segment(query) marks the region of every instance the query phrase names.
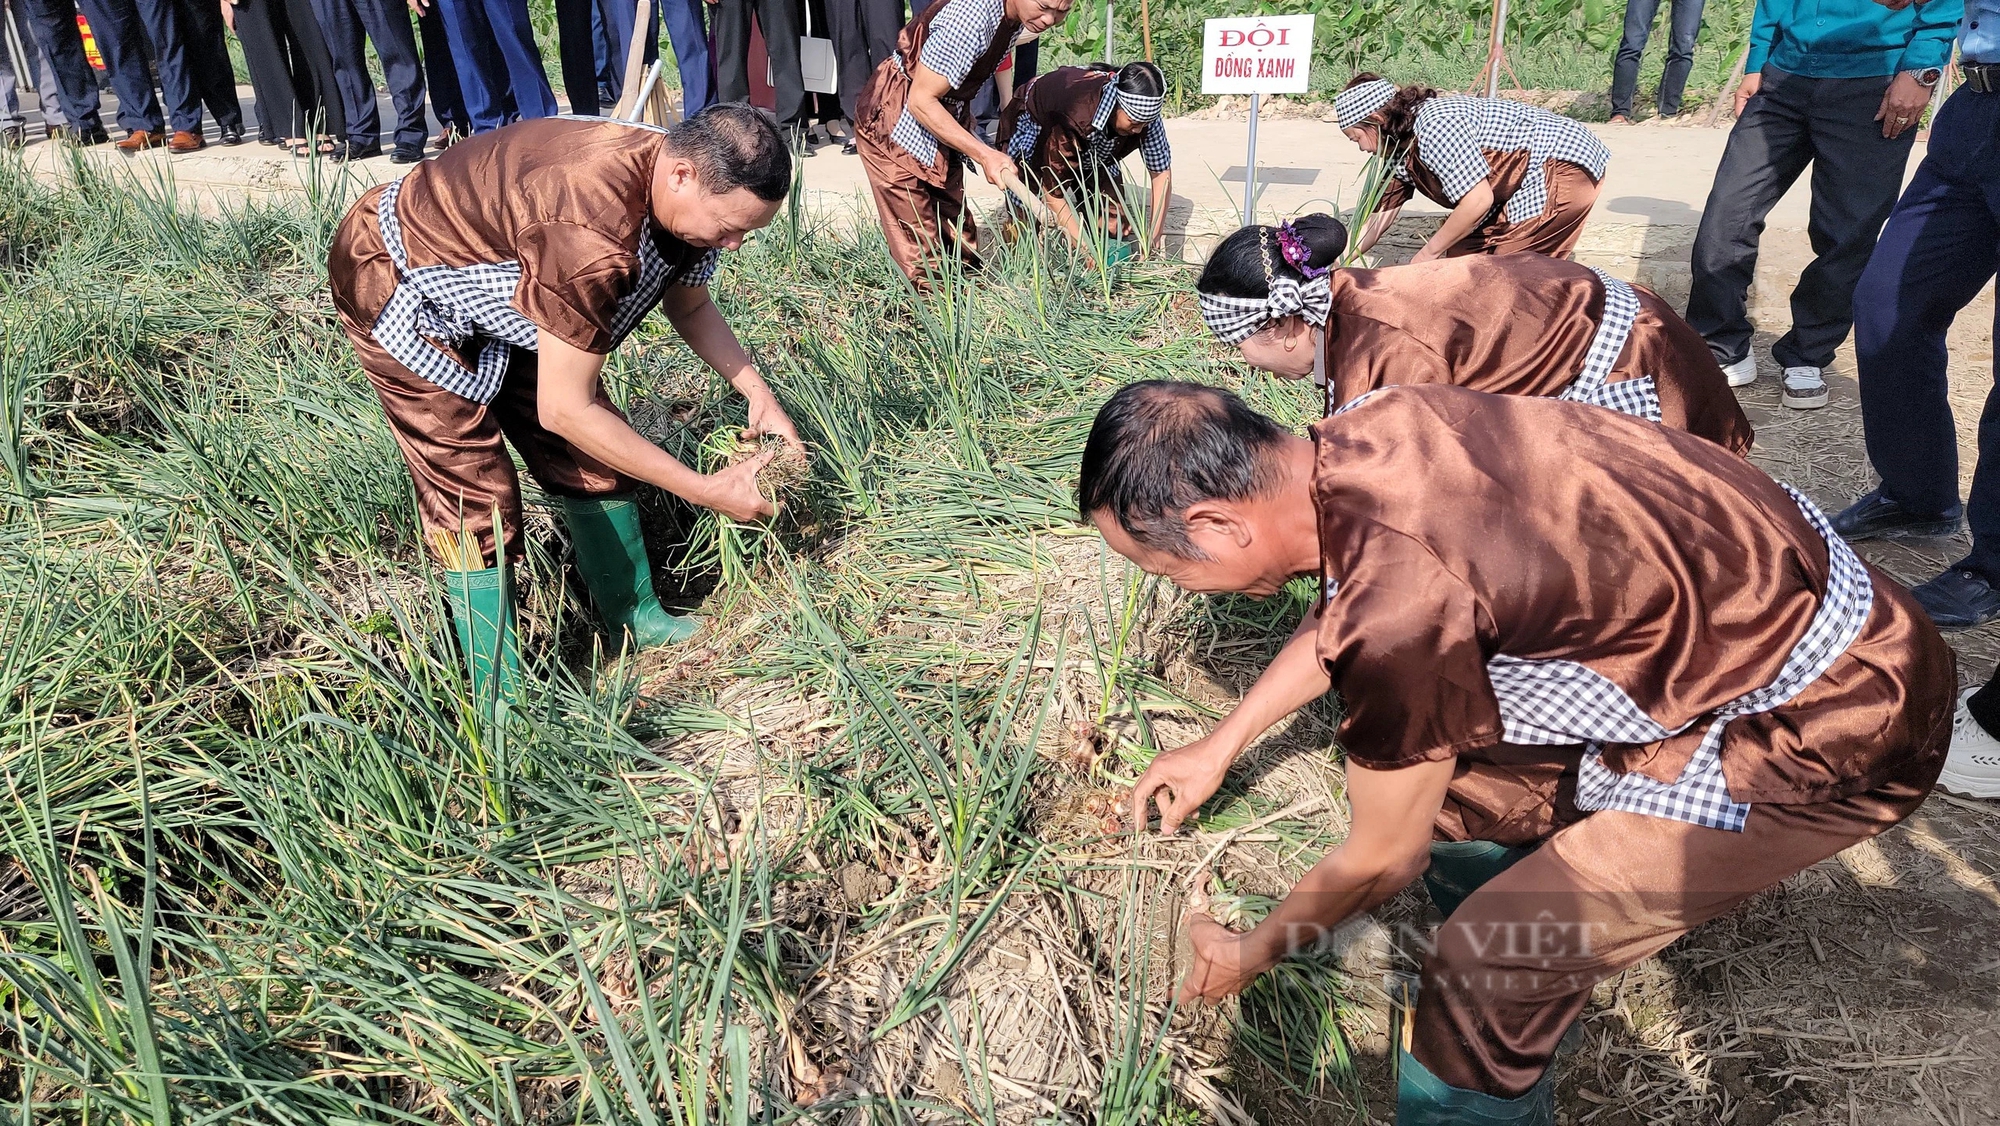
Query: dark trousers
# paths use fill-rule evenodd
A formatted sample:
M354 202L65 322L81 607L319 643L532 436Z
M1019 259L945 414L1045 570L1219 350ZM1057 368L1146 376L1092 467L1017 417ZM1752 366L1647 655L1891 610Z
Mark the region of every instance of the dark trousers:
M1657 94L1657 110L1662 117L1679 113L1702 19L1704 0L1672 0L1668 56ZM1623 33L1615 55L1609 109L1613 115L1630 115L1642 58L1661 0L1627 0Z
M676 60L682 87L684 117L698 113L716 100L712 58L705 21L705 0L660 0L659 7Z
M1808 233L1816 258L1801 274L1791 296L1792 327L1771 349L1780 366L1827 367L1852 324L1854 288L1898 193L1916 130L1910 129L1894 140L1883 138L1881 124L1874 119L1891 78L1823 79L1792 75L1766 67L1760 93L1751 99L1732 131L1706 203L1691 256L1692 284L1687 319L1706 339L1724 366L1748 356L1753 333L1746 304L1766 216L1810 163L1813 169Z
M436 0L445 20L462 92L475 133L491 130L516 119L549 117L560 112L544 71L524 0Z
M346 125L333 62L307 0L240 0L235 9L235 28L257 97L256 109L261 139L312 138L316 133L345 137Z
M460 136L470 136L473 131L442 15L436 4L432 3L417 19L418 34L422 52L426 86L433 114L443 126Z
M599 105L599 73L607 68L611 79L609 86L614 95L622 94L626 64L636 12L635 5L624 0L555 0L562 74L571 114L595 115L611 108ZM594 25L600 21L609 52L602 69L599 64ZM656 13L644 57L646 64L657 58L657 17Z
M776 95L775 116L781 124L801 120L805 101L798 42L800 31L797 0L720 0L712 6L717 78L716 100L723 102L747 102L749 98L748 57L753 9L765 41Z
M826 0L829 32L839 63L838 88L843 113L850 122L856 120L858 95L876 68L894 52L898 35L906 20L904 0Z
M223 132L242 132L243 122L218 4L208 0L137 0L138 11L155 51L155 67L170 126L173 130L201 134L204 104Z
M47 58L54 75L61 111L70 129L86 134L103 129L99 92L75 20L75 5L68 0L10 0L22 5L28 16L35 43Z
M144 24L133 0L78 0L78 4L91 28L97 48L109 73L118 101L117 116L119 125L129 131L164 132L165 122L159 101L154 92ZM68 5L57 3L48 5L59 13Z
M1933 121L1927 155L1893 211L1854 294L1857 363L1867 451L1888 496L1917 513L1941 513L1958 501L1958 448L1948 394L1946 333L1958 313L1990 283L2000 262L2000 93L1978 93L1963 87L1949 98ZM1979 425L1979 456L1969 496L1968 512L1973 552L1959 565L2000 583L2000 390L1989 391ZM1996 315L1995 334L2000 339L2000 315Z
M376 103L375 88L366 64L366 47L371 42L380 61L396 117L393 144L422 147L427 137L424 76L410 17L403 0L314 0L313 4L336 66L336 77L346 115L348 144L360 152L380 151L382 126Z

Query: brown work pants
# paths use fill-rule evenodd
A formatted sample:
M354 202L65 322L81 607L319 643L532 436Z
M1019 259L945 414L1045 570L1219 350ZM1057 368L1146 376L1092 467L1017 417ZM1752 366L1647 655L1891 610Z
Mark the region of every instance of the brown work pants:
M1469 254L1505 254L1534 252L1561 259L1570 258L1601 187L1583 167L1566 161L1551 159L1544 163L1547 204L1541 215L1516 225L1503 219L1475 231L1445 252L1448 257Z
M919 289L928 289L929 279L941 271L947 254L955 256L966 272L981 268L975 216L965 206L963 162L948 156L943 185L936 185L919 175L914 161L891 140L878 140L869 130L857 129L856 141L892 259Z
M496 562L493 514L497 507L502 525L498 538L511 561L522 559L520 491L516 469L506 447L511 444L542 489L555 496L600 497L632 492L638 484L579 450L538 422L538 355L515 347L501 388L490 403L476 403L417 376L388 353L373 336L372 328L396 286L396 274L375 221L377 188L365 194L339 227L329 254L329 282L344 329L379 400L412 476L424 533L471 534L488 564ZM599 386L598 404L616 411ZM475 356L452 350L465 363Z
M1539 848L1471 894L1439 929L1435 950L1426 958L1410 1051L1436 1077L1455 1087L1507 1098L1523 1096L1540 1080L1561 1038L1585 1006L1593 986L1652 955L1695 926L1725 914L1760 891L1895 824L1920 805L1942 767L1941 745L1861 794L1816 804L1754 804L1741 834L1623 811L1597 811L1552 833Z

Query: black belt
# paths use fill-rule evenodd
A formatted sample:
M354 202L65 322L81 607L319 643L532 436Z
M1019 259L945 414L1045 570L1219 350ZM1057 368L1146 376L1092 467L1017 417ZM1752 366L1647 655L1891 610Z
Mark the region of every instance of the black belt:
M1978 93L1991 93L2000 92L2000 63L1962 63L1961 68L1965 78L1964 87Z

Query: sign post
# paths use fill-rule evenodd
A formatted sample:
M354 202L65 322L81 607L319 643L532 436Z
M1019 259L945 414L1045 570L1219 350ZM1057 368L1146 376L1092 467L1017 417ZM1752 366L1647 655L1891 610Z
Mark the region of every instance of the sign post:
M1257 190L1256 135L1262 94L1306 93L1312 52L1314 15L1217 18L1204 21L1203 94L1247 94L1251 95L1242 222L1248 226L1254 219Z

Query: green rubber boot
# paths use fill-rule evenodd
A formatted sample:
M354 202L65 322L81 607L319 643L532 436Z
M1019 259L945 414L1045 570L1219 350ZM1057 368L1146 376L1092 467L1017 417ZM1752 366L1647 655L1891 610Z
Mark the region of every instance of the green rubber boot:
M628 631L637 647L644 648L677 643L692 637L699 628L695 618L670 614L661 606L653 587L636 502L629 496L588 499L561 498L576 553L577 567L600 613L615 634Z
M445 571L446 595L462 652L469 668L474 697L482 702L512 697L520 680L519 663L504 568L498 567L475 571Z
M1487 841L1465 841L1461 842L1433 842L1430 849L1430 865L1422 878L1435 905L1446 918L1450 917L1464 900L1485 883L1531 853L1531 848L1510 847Z
M1538 1084L1525 1095L1509 1100L1479 1092L1452 1087L1436 1077L1406 1051L1399 1050L1396 1126L1554 1126L1552 1069L1546 1070Z

